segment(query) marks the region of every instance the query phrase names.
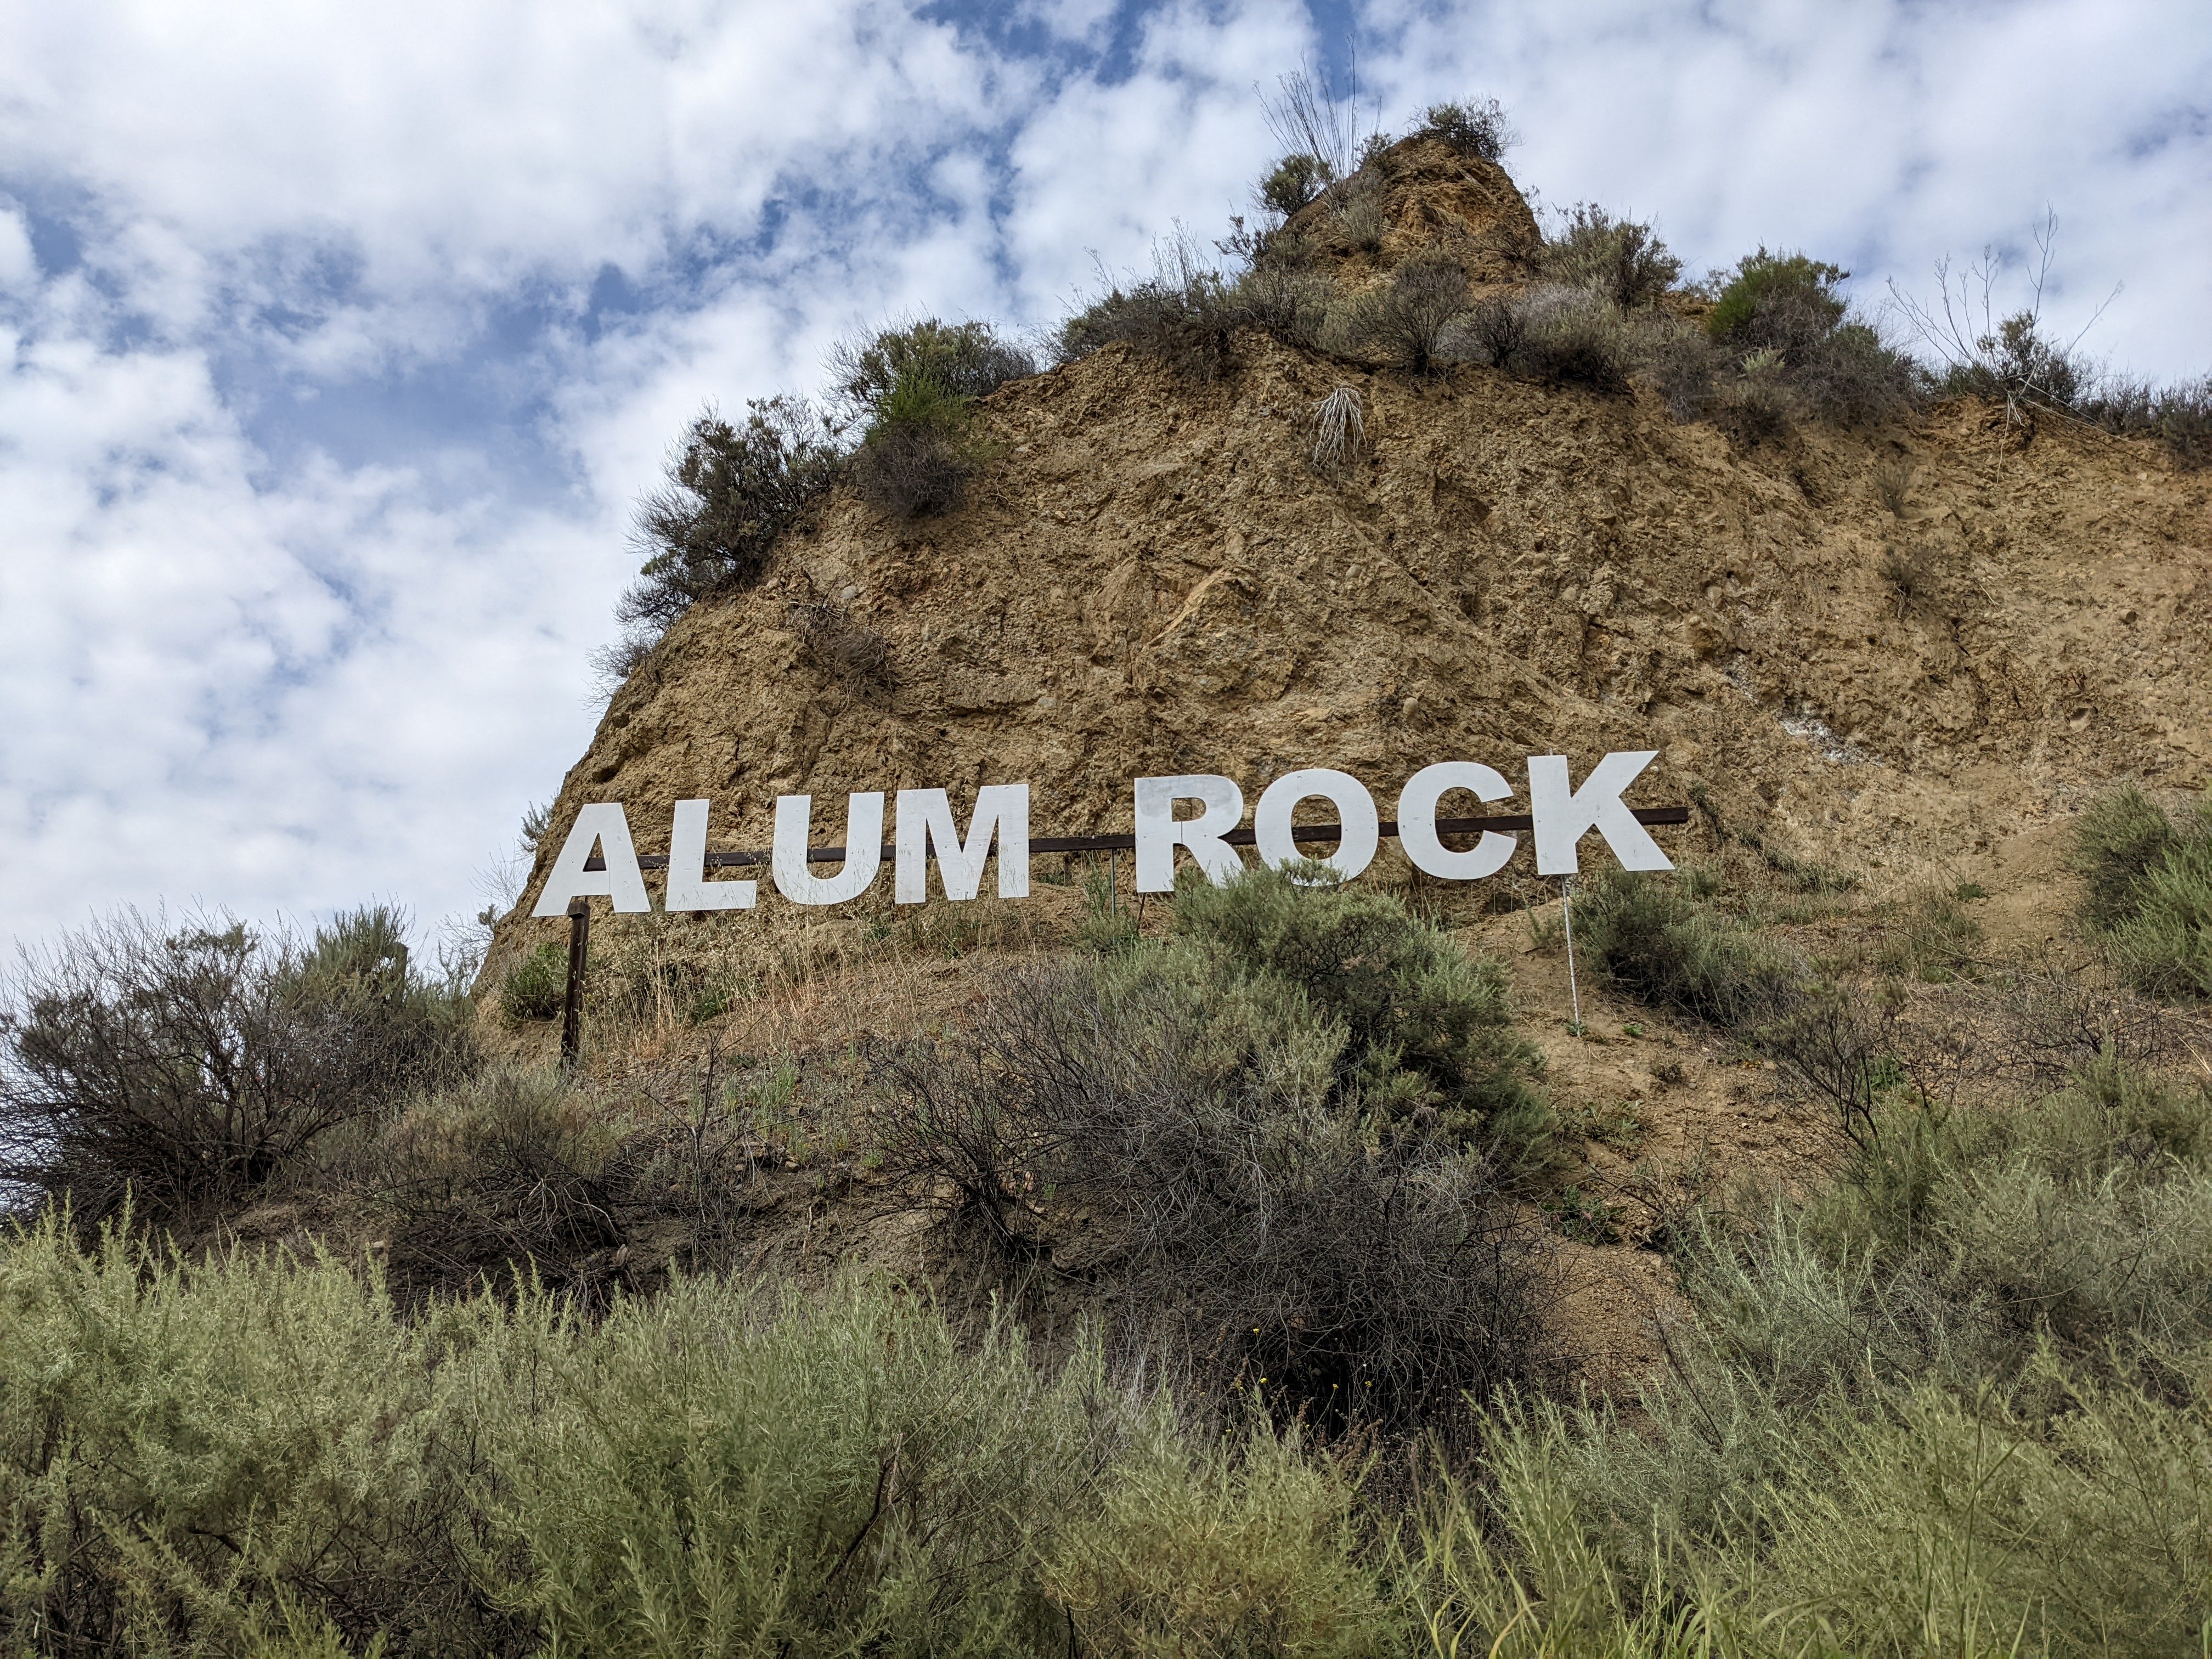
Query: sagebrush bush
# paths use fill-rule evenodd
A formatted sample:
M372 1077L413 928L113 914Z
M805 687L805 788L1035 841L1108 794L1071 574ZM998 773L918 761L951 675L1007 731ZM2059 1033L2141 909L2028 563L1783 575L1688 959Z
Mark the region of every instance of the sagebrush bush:
M1326 275L1286 258L1259 258L1237 277L1231 289L1231 301L1240 325L1265 330L1294 343L1312 347L1320 343L1339 301L1336 283Z
M394 1280L411 1297L533 1279L551 1288L599 1292L611 1256L627 1243L641 1211L634 1185L616 1165L631 1127L604 1103L580 1096L558 1073L499 1066L416 1104L382 1131L352 1170L380 1230Z
M1164 258L1156 276L1125 288L1117 286L1061 325L1054 340L1059 361L1068 363L1110 344L1125 343L1140 355L1163 363L1188 380L1204 385L1219 378L1230 368L1234 331L1245 324L1246 314L1230 283L1218 273L1196 263L1195 257L1176 254Z
M2146 878L2174 845L2177 832L2169 815L2136 785L2130 782L2099 798L2086 810L2074 832L2071 863L2083 879L2081 916L2094 929L2108 932L2136 912Z
M1642 339L1620 308L1595 289L1549 283L1518 295L1489 295L1455 321L1438 349L1448 357L1462 358L1552 385L1571 385L1606 392L1626 391L1642 356Z
M1837 1185L1777 1206L1752 1232L1711 1221L1692 1231L1677 1264L1695 1316L1672 1344L1675 1366L1645 1389L1634 1423L1610 1411L1526 1407L1497 1443L1498 1517L1545 1596L1571 1619L1581 1599L1626 1587L1632 1598L1735 1608L1785 1631L1822 1629L1841 1651L1975 1650L1976 1637L2064 1654L2168 1651L2196 1643L2212 1601L2212 1515L2191 1473L2207 1454L2202 1360L2212 1334L2205 1264L2212 1259L2212 1098L2197 1081L2139 1077L2106 1058L2056 1094L1947 1116L1897 1099Z
M2145 382L2119 378L2106 380L2077 406L2075 412L2109 431L2123 434L2145 434L2160 439L2179 465L2193 471L2212 465L2212 375L2164 388L2154 387Z
M1198 1659L1263 1654L1287 1659L1328 1659L1379 1652L1389 1624L1387 1592L1362 1560L1364 1541L1355 1522L1356 1488L1333 1462L1304 1456L1295 1431L1281 1437L1255 1427L1231 1443L1198 1454L1159 1417L1144 1423L1103 1490L1098 1511L1066 1529L1046 1562L1044 1584L1093 1653Z
M1806 338L1824 337L1844 321L1848 307L1834 289L1850 275L1840 267L1797 253L1773 254L1764 247L1744 258L1718 288L1705 324L1708 335L1718 341L1747 343L1750 349L1787 349Z
M749 402L744 420L733 425L710 408L693 421L666 469L667 483L638 508L634 539L647 556L640 579L624 594L617 615L635 637L647 643L665 632L692 605L714 593L742 588L759 580L778 538L838 477L844 459L831 427L800 398L780 396Z
M1297 154L1283 156L1257 187L1255 196L1260 207L1287 219L1318 198L1334 178L1327 163L1312 155Z
M1576 895L1574 915L1577 940L1585 960L1626 994L1656 1006L1675 1007L1728 1028L1749 1030L1793 1006L1800 977L1799 969L1741 926L1724 918L1684 890L1680 878L1609 867Z
M1681 262L1656 235L1651 223L1616 217L1593 204L1581 204L1570 210L1557 233L1536 254L1539 269L1555 282L1589 289L1625 310L1649 305L1674 285L1681 274Z
M979 1231L1012 1267L1078 1259L1130 1339L1185 1354L1208 1390L1258 1388L1272 1409L1339 1426L1349 1419L1460 1434L1468 1400L1540 1368L1542 1259L1487 1163L1430 1126L1377 1117L1338 1093L1346 1024L1319 1017L1292 985L1279 981L1224 982L1197 954L1139 944L1083 969L1014 974L999 981L967 1029L937 1042L876 1047L869 1059L884 1106L878 1125L886 1173L919 1205L958 1194L957 1217Z
M1176 940L1124 943L1094 962L1004 976L964 1030L938 1041L876 1047L870 1063L885 1105L879 1127L887 1171L919 1202L957 1193L960 1214L1014 1263L1060 1256L1072 1213L1089 1217L1083 1249L1127 1319L1194 1354L1210 1387L1257 1383L1281 1410L1458 1431L1466 1400L1542 1366L1537 1309L1544 1264L1504 1194L1549 1166L1552 1117L1531 1086L1537 1055L1511 1029L1501 977L1380 894L1294 885L1287 872L1255 870L1235 884L1182 890Z
M1425 374L1434 368L1447 327L1468 307L1469 288L1464 268L1450 255L1440 251L1413 255L1398 264L1384 283L1361 297L1346 323L1346 333L1355 343L1415 373Z
M1714 278L1714 301L1704 330L1717 353L1704 370L1705 406L1750 439L1777 434L1801 415L1842 425L1865 424L1908 413L1922 395L1923 371L1869 323L1852 319L1848 303L1836 289L1850 274L1839 267L1796 252L1778 254L1763 248L1742 258L1725 278ZM1696 374L1687 365L1692 349L1686 342L1678 348L1678 374Z
M49 1221L0 1245L0 1638L21 1651L435 1656L568 1651L667 1659L707 1652L989 1654L1066 1650L1133 1656L1159 1652L1164 1628L1182 1652L1340 1655L1395 1648L1389 1588L1364 1568L1343 1472L1260 1427L1224 1437L1209 1417L1182 1428L1174 1400L1107 1374L1095 1342L1048 1367L1003 1321L960 1338L927 1301L884 1280L850 1273L816 1297L695 1279L588 1324L544 1294L431 1306L403 1322L375 1279L331 1261L233 1256L189 1267L112 1237L87 1255Z
M561 1012L564 1004L568 953L565 944L549 940L535 947L501 976L499 995L501 1009L510 1020L517 1022L550 1019Z
M2039 315L2025 310L2002 319L1993 334L1979 335L1946 367L1938 384L1943 396L1970 397L2009 406L2039 406L2069 410L2088 388L2091 374L2067 348L2044 337Z
M1002 337L990 325L977 320L950 325L934 318L882 331L862 343L842 344L832 353L831 364L837 398L851 417L864 423L897 416L893 401L902 389L921 381L932 384L948 398L971 401L986 397L1003 385L1036 374L1038 365L1027 351Z
M2132 783L2106 795L2092 805L2075 830L2072 862L2085 879L2081 915L2092 930L2102 935L2117 966L2135 988L2160 996L2212 1000L2212 795L2194 805L2179 822Z
M484 1443L465 1408L471 1390L465 1365L436 1362L467 1352L486 1334L483 1312L462 1309L410 1328L374 1286L336 1261L228 1257L194 1268L108 1233L94 1253L80 1252L52 1218L0 1245L0 1638L21 1653L240 1652L261 1627L301 1625L331 1632L356 1653L378 1640L390 1654L520 1651L525 1635L495 1603L505 1585L477 1577L470 1554Z
M467 1072L476 1060L465 998L415 974L403 940L403 918L385 906L343 915L304 941L222 918L192 918L172 927L164 918L123 912L21 962L0 1013L0 1171L39 1196L70 1199L79 1220L88 1224L118 1212L133 1192L141 1214L161 1219L235 1202L286 1172L338 1124L382 1114L414 1090Z
M1000 1325L966 1352L926 1304L853 1280L816 1304L794 1296L748 1307L742 1293L708 1284L680 1285L650 1304L625 1305L587 1340L552 1328L532 1340L549 1365L538 1407L507 1393L494 1397L493 1459L506 1487L493 1516L532 1566L520 1596L561 1650L610 1656L739 1652L991 1654L1039 1647L1066 1628L1038 1584L1038 1559L1066 1525L1095 1506L1089 1483L1113 1462L1133 1411L1106 1382L1091 1353L1051 1376L1034 1370L1018 1334Z
M1531 1085L1541 1065L1536 1051L1515 1029L1501 967L1471 958L1439 929L1413 916L1389 896L1346 885L1298 884L1324 872L1311 864L1301 871L1255 868L1225 885L1189 880L1177 891L1177 928L1205 951L1217 976L1227 985L1278 986L1295 992L1322 1018L1343 1022L1347 1038L1335 1062L1340 1088L1357 1091L1370 1108L1397 1117L1427 1106L1446 1133L1474 1142L1489 1133L1520 1136L1536 1104Z
M851 461L854 479L863 500L878 511L899 519L933 516L955 510L965 501L968 483L981 454L971 430L972 417L967 401L926 374L902 380L890 393Z
M1004 384L1036 373L1035 360L981 322L948 325L933 319L880 332L864 343L841 347L833 357L838 398L864 428L862 441L851 458L854 477L863 498L879 511L901 519L929 516L954 510L963 502L969 479L988 453L975 430L975 402Z

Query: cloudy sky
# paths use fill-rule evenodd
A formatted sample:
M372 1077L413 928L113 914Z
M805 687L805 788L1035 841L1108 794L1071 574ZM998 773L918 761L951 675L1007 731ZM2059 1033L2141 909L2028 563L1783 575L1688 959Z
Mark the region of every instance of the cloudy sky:
M2124 283L2086 345L2116 367L2169 379L2212 366L2212 31L2199 0L1475 4L1117 3L1106 0L909 7L835 0L387 0L375 7L279 0L0 0L0 933L35 940L111 905L161 899L303 920L368 896L401 899L427 924L479 907L481 874L583 747L596 714L587 659L634 566L623 527L674 434L702 403L819 386L830 344L869 323L921 312L1048 326L1096 268L1137 267L1174 222L1215 232L1271 156L1255 87L1309 59L1401 129L1438 97L1497 94L1525 137L1508 166L1540 198L1650 213L1697 269L1767 242L1841 261L1870 306L1890 279L1930 295L1937 258L2019 247L2047 208L2061 222L2051 313L2067 333Z

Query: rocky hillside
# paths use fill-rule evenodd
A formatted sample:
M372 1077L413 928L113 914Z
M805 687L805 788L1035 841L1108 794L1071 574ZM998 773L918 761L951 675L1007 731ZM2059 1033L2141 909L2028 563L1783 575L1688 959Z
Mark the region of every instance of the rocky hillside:
M1128 828L1127 780L1143 772L1223 770L1255 791L1291 767L1335 765L1385 792L1428 762L1660 749L1638 799L1680 801L1695 783L1725 812L1808 857L1895 871L1990 851L2118 778L2193 787L2212 766L2212 475L2179 471L2160 447L2045 416L2024 425L1970 400L1875 432L1810 428L1746 447L1710 425L1674 423L1649 389L1609 396L1462 366L1425 377L1370 370L1247 333L1219 380L1197 385L1120 345L998 391L983 405L994 459L960 509L939 518L887 520L841 491L786 540L758 587L692 610L616 696L555 804L559 825L587 799L625 801L641 851L663 851L673 799L712 797L714 846L765 847L776 793L1030 781L1038 835ZM1395 212L1463 230L1477 253L1534 232L1497 167L1469 161L1457 184L1417 174ZM1367 446L1346 465L1314 463L1316 405L1340 386L1358 394ZM876 636L884 672L854 675L805 638L823 615ZM529 924L502 921L496 960Z

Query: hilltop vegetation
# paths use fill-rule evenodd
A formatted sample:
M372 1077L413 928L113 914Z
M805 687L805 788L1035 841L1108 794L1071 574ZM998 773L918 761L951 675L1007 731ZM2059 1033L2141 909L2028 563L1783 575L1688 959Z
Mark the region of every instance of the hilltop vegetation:
M1284 151L1215 259L1184 241L1027 351L982 322L901 324L841 350L822 407L786 394L693 422L637 526L643 556L593 745L524 831L533 868L479 963L427 973L396 910L371 906L296 939L219 917L119 917L16 965L0 1014L0 1650L34 1654L1458 1656L2171 1654L2211 1642L2212 857L2203 391L2120 386L2045 340L2033 311L1923 363L1855 307L1834 264L1764 248L1696 283L1650 224L1583 204L1542 228L1499 166L1512 134L1494 103L1440 105L1403 141L1361 134L1295 80L1273 112ZM1668 874L1529 875L1439 884L1389 850L1348 886L1312 864L1139 898L1117 862L1040 856L1031 899L805 910L603 917L593 925L581 1059L556 1057L567 935L527 904L580 801L619 799L648 850L678 799L713 798L716 842L757 845L772 796L1023 779L1066 828L1126 828L1130 776L1220 769L1247 788L1325 758L1382 787L1435 758L1654 747L1653 799L1688 801Z

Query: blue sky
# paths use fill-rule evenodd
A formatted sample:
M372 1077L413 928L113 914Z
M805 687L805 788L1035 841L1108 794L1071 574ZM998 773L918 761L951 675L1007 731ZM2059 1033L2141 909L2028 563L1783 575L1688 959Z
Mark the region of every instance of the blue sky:
M588 663L633 564L623 529L672 436L702 402L817 387L833 342L885 317L935 313L1048 327L1095 269L1139 267L1175 222L1216 230L1272 156L1255 88L1310 60L1401 130L1438 97L1498 95L1525 137L1508 166L1538 198L1648 213L1698 270L1766 242L1843 262L1870 307L1889 282L1932 295L1936 259L2021 248L2047 208L2060 220L2051 313L2067 333L2124 283L2085 345L2118 367L2168 379L2212 368L2212 22L2187 3L1473 5L714 3L709 0L335 3L0 3L0 930L32 941L118 902L204 903L297 920L370 895L403 899L426 921L469 911L527 803L548 798L596 719Z

